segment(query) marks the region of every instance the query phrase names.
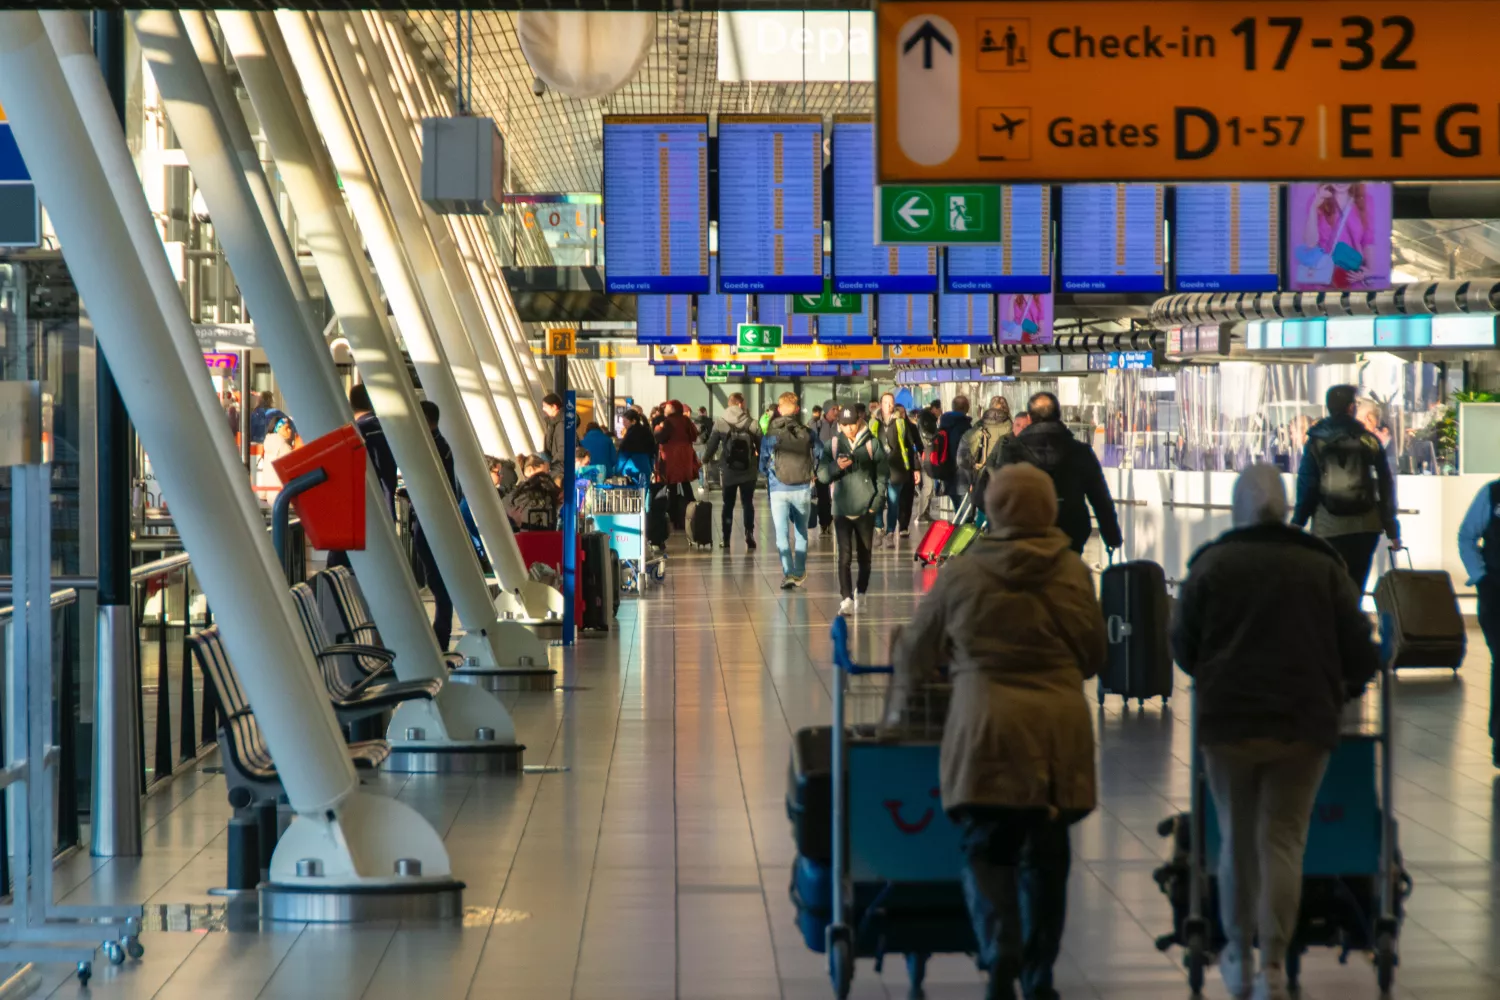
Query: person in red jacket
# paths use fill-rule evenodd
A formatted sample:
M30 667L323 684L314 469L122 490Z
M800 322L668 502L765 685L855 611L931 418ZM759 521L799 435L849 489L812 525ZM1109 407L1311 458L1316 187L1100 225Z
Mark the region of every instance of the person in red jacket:
M664 403L662 422L655 427L654 436L658 446L656 474L659 481L667 486L671 501L671 515L674 527L684 531L687 504L692 500L691 483L698 477L700 462L693 446L698 436L698 428L685 413L683 405L674 399Z

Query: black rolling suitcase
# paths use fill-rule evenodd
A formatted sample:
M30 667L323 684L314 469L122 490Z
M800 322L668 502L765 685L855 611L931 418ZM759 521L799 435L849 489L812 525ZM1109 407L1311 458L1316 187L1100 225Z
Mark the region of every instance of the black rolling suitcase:
M612 614L617 615L621 603L624 584L624 580L619 553L611 545L610 552L612 580L610 588L613 596L612 607Z
M1117 694L1128 700L1133 698L1143 705L1146 698L1162 697L1164 706L1173 691L1173 663L1169 645L1170 609L1164 569L1158 564L1146 560L1111 564L1102 574L1100 598L1108 636L1108 657L1098 683L1098 701L1102 705L1107 694Z
M713 504L706 500L696 500L688 504L686 512L686 530L689 544L699 547L711 547L713 543L712 530Z
M589 532L580 536L580 546L583 558L579 583L583 598L583 611L581 627L586 630L607 631L613 614L613 598L610 593L611 567L609 536L604 532Z
M665 545L670 537L672 529L671 516L672 505L675 501L670 489L657 483L651 487L646 517L646 528L647 540L650 545L659 547Z
M1451 579L1446 571L1418 571L1397 569L1393 552L1391 569L1380 578L1375 589L1375 604L1382 620L1389 619L1392 668L1448 668L1456 674L1466 654L1467 632Z

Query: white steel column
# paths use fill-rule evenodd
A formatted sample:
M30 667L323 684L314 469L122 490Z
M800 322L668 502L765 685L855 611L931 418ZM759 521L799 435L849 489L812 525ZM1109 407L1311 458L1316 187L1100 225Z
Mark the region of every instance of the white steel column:
M400 241L352 123L344 110L343 97L326 62L309 17L301 12L280 11L273 15L306 95L306 105L327 147L409 351L426 390L443 411L458 474L499 581L508 598L506 609L535 618L561 613L562 597L555 589L529 579L507 517L493 488L474 429L465 418L464 402L443 347L434 333Z
M273 856L272 883L297 883L297 859L321 860L324 886L389 885L397 858L420 858L425 881L451 883L449 859L439 836L417 812L392 798L362 794L311 652L303 641L286 584L212 391L197 343L117 120L110 106L91 48L62 19L78 15L49 12L75 80L85 78L83 61L92 63L93 100L76 103L39 13L32 11L0 11L0 97L63 247L63 252L130 413L172 506L179 529L268 745L281 767L281 780L296 816Z

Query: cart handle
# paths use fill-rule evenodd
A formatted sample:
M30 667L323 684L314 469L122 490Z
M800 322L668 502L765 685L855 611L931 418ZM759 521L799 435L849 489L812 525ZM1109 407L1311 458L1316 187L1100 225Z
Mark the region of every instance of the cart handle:
M836 616L832 624L831 631L834 664L836 668L852 676L871 674L893 674L893 667L889 665L867 665L855 663L850 656L848 645L849 633L847 621L843 616Z

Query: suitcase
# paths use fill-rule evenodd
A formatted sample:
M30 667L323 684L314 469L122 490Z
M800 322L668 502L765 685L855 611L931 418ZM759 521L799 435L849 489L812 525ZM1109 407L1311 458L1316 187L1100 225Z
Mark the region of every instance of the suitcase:
M975 522L969 522L955 527L947 543L943 548L940 554L940 561L945 561L962 554L981 533L981 526Z
M1098 701L1102 705L1107 694L1117 694L1128 700L1134 697L1141 706L1147 698L1161 697L1165 707L1173 689L1173 662L1169 645L1170 607L1164 570L1159 564L1147 561L1135 561L1109 565L1102 574L1100 600L1105 619L1108 639L1107 662L1098 680Z
M610 550L612 587L611 588L613 598L611 612L616 617L622 600L622 595L624 588L624 580L621 561L618 551L611 546Z
M1392 669L1419 667L1451 669L1456 675L1466 653L1467 633L1450 575L1445 571L1420 571L1396 568L1392 553L1392 568L1379 579L1375 591L1375 605L1382 621L1382 629L1389 632L1385 639Z
M686 528L688 540L691 545L701 547L711 547L713 543L712 528L713 504L706 500L696 500L688 505L686 513Z
M582 554L582 564L579 568L578 586L582 604L580 627L587 630L607 631L613 614L613 598L610 593L611 567L609 536L604 532L590 532L580 537L580 547Z
M671 520L672 495L664 488L652 489L647 507L646 524L647 541L650 545L659 547L665 545L670 537L672 529Z
M954 534L957 526L965 525L971 520L972 507L967 499L958 507L951 521L936 520L931 523L918 546L913 558L927 566L935 565L943 559L945 550Z

